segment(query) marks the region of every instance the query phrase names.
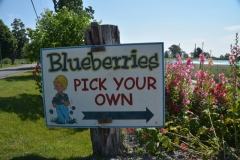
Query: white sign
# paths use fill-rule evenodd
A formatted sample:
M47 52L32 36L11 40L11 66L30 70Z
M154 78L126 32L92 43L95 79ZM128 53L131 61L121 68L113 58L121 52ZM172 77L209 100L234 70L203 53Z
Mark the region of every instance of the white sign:
M164 57L163 55L164 47L163 43L141 43L139 44L130 44L104 45L106 51L95 52L91 51L92 46L71 47L63 48L51 48L41 49L41 58L42 72L44 103L46 122L46 126L67 127L81 128L114 127L126 128L131 127L164 127L164 121Z

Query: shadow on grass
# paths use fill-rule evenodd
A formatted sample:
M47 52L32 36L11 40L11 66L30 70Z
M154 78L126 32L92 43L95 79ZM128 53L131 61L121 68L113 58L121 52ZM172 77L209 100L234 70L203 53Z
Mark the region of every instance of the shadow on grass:
M29 155L17 157L12 158L11 160L58 160L60 159L54 158L47 158L33 154L29 154ZM77 157L64 159L67 160L107 160L107 158L103 158L96 156L90 156L86 157Z
M11 68L1 69L0 71L18 71L31 70L35 69L35 67L24 67L20 68Z
M22 81L35 80L32 74L32 71L28 71L24 73L30 73L26 75L16 76L14 76L8 77L3 80L5 80L9 82L13 82L16 81L14 82L18 81ZM30 74L32 75L29 75Z
M1 97L0 106L0 110L4 112L13 113L17 114L20 118L22 121L29 120L35 121L43 117L44 117L44 113L42 104L42 100L39 97L39 95L25 94L20 94L20 95L13 97Z

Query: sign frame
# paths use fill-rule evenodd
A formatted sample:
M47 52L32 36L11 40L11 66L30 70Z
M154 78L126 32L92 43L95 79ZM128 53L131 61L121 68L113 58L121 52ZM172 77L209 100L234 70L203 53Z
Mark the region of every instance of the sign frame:
M161 87L161 97L158 97L162 100L160 106L161 104L161 109L159 113L157 114L163 114L159 117L163 118L161 120L161 124L157 125L147 125L148 121L153 117L151 117L147 119L146 117L146 124L140 125L112 125L110 124L119 120L115 118L111 119L113 117L106 117L99 121L98 120L98 125L91 125L81 126L70 124L53 124L49 125L48 107L45 106L47 106L46 95L48 89L47 85L46 78L49 75L45 75L46 73L45 67L47 63L45 60L46 56L44 58L45 52L52 52L64 50L79 49L84 49L91 50L92 47L97 47L95 46L75 46L69 47L47 48L42 48L40 51L41 64L42 72L42 86L43 96L44 112L46 120L46 126L49 127L53 127L74 128L146 128L153 127L160 128L164 127L165 121L165 95L164 68L164 43L162 42L155 42L153 43L138 43L116 44L112 44L100 45L107 49L110 47L124 47L129 46L127 47L136 46L138 47L143 46L147 46L160 45L161 50L160 50L156 53L160 55L159 61L160 65L161 77L160 83ZM149 116L154 113L149 113L149 107L146 106L146 113ZM131 111L133 110L125 112L143 112L143 110L139 110ZM88 111L83 111L81 112L84 114L84 118L86 116ZM126 116L129 114L123 113L121 114ZM110 112L117 112L115 111L109 111L110 114L114 114ZM127 123L132 120L126 120L126 124ZM98 112L107 112L105 111L95 111ZM128 116L132 117L131 115Z

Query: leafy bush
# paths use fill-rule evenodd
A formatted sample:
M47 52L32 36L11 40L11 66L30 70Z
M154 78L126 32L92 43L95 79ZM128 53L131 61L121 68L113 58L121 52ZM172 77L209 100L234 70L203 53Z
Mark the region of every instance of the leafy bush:
M11 59L7 58L5 58L2 60L2 64L11 64Z

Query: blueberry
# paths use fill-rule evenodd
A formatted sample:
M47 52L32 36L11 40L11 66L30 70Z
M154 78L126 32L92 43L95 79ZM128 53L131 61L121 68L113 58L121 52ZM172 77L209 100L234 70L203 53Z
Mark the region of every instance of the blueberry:
M73 113L73 111L70 111L71 116Z
M50 114L53 114L55 112L51 109L49 110Z
M77 108L74 106L72 106L72 110L75 110Z

